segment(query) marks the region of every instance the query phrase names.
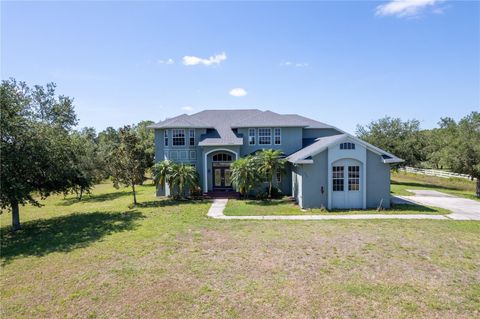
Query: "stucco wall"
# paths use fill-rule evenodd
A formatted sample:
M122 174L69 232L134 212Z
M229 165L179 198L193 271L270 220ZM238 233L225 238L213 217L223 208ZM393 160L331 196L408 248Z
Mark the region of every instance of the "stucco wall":
M367 179L366 183L367 199L367 208L375 208L379 205L381 200L383 199L382 205L385 209L390 207L390 165L382 162L380 155L374 153L368 150L367 151Z
M244 144L241 148L241 157L252 153L258 150L267 149L271 149L280 150L287 156L293 153L302 148L302 128L294 127L282 127L281 130L281 145L273 145L274 139L273 127L272 130L272 144L266 145L258 145L258 129L256 132L256 145L248 145L248 128L239 128L238 133L243 135Z
M323 206L327 207L328 195L328 163L327 152L326 150L313 157L314 164L301 164L302 186L302 201L301 208L317 208ZM323 186L323 195L321 189Z

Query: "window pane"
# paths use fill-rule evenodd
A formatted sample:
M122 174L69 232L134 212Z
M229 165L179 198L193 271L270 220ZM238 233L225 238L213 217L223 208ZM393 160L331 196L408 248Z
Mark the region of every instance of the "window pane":
M333 166L332 175L332 179L333 191L343 191L344 189L344 167L342 166Z
M249 145L255 145L255 130L256 129L253 128L249 129Z
M184 146L185 144L185 130L183 129L173 129L172 131L172 135L173 145L176 146Z
M360 189L359 185L360 183L360 167L358 166L349 166L348 169L348 181L349 191L359 191Z
M271 133L272 135L271 129L267 128L259 128L258 131L259 139L259 143L260 145L264 145L271 144Z
M281 129L279 128L275 128L274 131L274 144L276 145L280 145L281 143Z

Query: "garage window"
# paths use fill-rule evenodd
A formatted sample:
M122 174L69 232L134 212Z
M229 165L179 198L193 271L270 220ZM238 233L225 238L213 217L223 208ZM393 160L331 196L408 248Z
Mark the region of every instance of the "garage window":
M348 187L349 191L359 191L360 179L360 167L358 166L349 166L348 169Z
M332 180L333 190L334 191L344 191L344 167L342 166L333 166Z

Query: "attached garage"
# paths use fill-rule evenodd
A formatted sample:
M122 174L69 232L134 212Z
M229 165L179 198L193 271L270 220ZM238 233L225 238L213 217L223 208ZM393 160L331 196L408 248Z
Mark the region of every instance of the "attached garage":
M325 207L330 210L335 209L359 209L374 208L379 206L390 208L390 163L401 162L402 160L367 143L347 134L341 134L316 139L314 143L291 155L287 159L292 165L292 181L294 185L293 195L302 208L312 208Z

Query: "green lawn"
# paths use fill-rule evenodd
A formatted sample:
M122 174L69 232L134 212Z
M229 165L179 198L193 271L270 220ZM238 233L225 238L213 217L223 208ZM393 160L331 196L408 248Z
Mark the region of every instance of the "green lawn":
M93 195L81 202L60 196L50 197L42 208L22 207L21 212L24 229L15 235L9 233L10 214L1 214L2 304L2 318L296 318L476 318L480 312L480 222L468 221L396 220L284 221L245 221L217 220L206 217L210 202L177 202L155 199L153 186L139 187L140 207L130 208L131 196L127 190L115 190L108 184L97 186Z
M349 210L329 211L317 209L300 210L300 207L285 197L281 199L274 199L269 201L255 200L229 200L226 208L224 214L228 216L241 216L276 215L314 215L351 214L351 215L358 214L446 214L450 213L448 210L439 208L408 204L404 205L395 205L390 209L377 211L376 209L360 210Z
M391 193L394 195L402 195L406 196L413 195L413 193L407 191L408 189L413 190L417 189L434 190L462 197L480 201L480 198L475 196L476 188L475 181L471 181L466 179L454 178L445 178L400 172L392 172L391 183Z

